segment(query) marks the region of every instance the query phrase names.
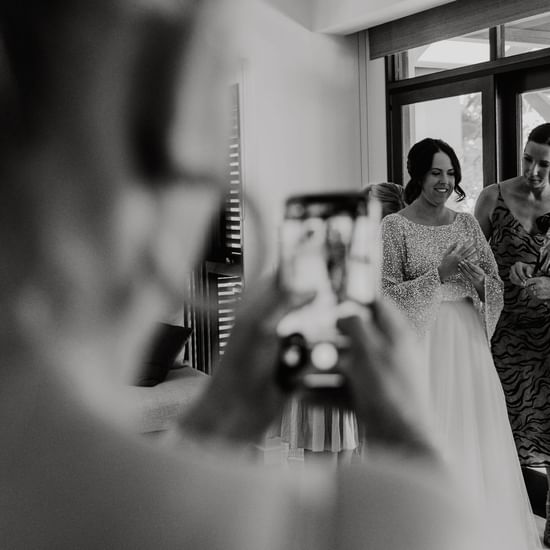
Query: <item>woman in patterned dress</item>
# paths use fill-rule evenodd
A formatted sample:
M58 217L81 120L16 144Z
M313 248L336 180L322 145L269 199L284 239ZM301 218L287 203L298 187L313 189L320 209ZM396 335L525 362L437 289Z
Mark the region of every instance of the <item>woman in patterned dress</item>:
M426 401L434 412L433 428L443 453L462 484L475 493L480 513L487 514L491 526L502 539L502 544L513 542L510 547L527 550L540 547L507 415L505 399L491 356L489 341L502 308L502 284L492 252L475 218L468 213L458 213L447 208L446 201L454 191L463 199L460 164L453 149L444 141L428 138L414 145L409 152L407 166L411 178L405 189L406 208L385 218L382 223L383 249L382 289L385 295L392 299L405 314L419 337L419 343L425 354L423 370L416 375L424 389Z
M487 187L481 193L476 206L476 216L493 250L504 285L504 307L492 339L493 358L505 392L510 420L520 461L524 466L545 467L550 480L550 313L546 300L550 299L550 280L546 277L533 277L535 266L546 235L537 225L537 219L550 211L550 123L545 123L535 128L529 135L524 150L521 175ZM546 546L550 546L550 497L547 501L547 519L544 538ZM513 278L516 273L515 285Z

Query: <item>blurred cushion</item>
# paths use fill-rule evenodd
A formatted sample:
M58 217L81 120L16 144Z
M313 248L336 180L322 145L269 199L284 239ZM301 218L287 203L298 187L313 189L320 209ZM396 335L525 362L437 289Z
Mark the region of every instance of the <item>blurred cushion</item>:
M187 341L192 332L191 328L173 325L165 323L158 323L157 330L151 342L150 348L145 360L138 373L136 381L134 385L139 386L154 386L164 381L170 369L174 366L176 359Z

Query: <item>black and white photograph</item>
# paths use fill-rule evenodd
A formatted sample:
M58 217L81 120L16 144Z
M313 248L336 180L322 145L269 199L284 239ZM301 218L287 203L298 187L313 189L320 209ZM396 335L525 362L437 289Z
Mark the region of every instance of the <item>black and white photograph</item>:
M3 0L0 6L0 214L2 262L0 272L0 550L542 550L550 547L550 3L546 0Z

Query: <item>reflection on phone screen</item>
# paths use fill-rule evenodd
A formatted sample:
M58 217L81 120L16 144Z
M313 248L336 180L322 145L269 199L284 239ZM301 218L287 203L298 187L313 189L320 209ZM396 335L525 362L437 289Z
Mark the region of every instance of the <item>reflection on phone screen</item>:
M331 341L335 338L336 305L350 299L363 304L371 303L378 289L379 255L379 207L372 202L368 213L347 203L342 206L334 200L324 202L313 200L287 204L287 218L283 221L280 237L281 243L280 274L282 283L287 290L300 294L315 292L315 298L309 304L285 317L278 330L282 336L295 333L303 334L308 342Z

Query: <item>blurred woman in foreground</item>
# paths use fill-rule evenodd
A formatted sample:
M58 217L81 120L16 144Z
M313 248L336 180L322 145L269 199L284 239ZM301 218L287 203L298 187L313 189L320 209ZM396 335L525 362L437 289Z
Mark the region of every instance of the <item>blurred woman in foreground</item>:
M248 464L238 452L259 438L287 400L273 381L278 347L273 325L294 304L273 284L266 283L245 300L225 358L202 396L178 426L179 450L154 447L131 433L121 396L153 333L155 322L182 300L183 280L197 259L208 224L221 199L226 138L223 76L230 43L225 29L232 27L223 3L207 1L58 0L53 2L8 0L0 6L1 32L7 60L1 94L2 140L0 223L2 236L0 332L3 354L0 389L0 510L0 548L96 549L101 548L172 548L242 550L358 548L468 549L489 547L441 468L412 401L403 369L413 358L400 319L383 304L377 304L368 323L348 313L339 322L350 343L347 371L355 396L370 395L369 400L356 400L355 411L382 455L367 467L346 470L333 477L320 477L313 471L298 480Z

